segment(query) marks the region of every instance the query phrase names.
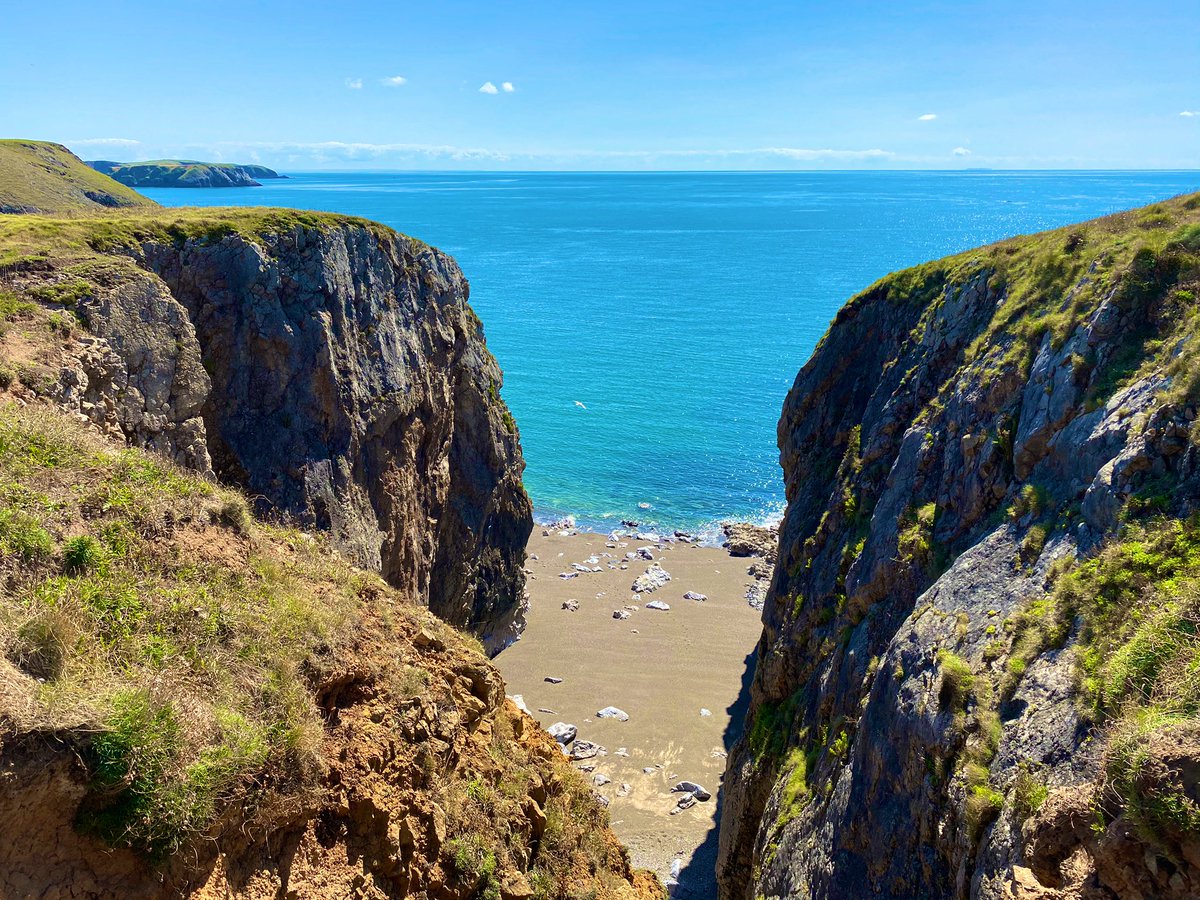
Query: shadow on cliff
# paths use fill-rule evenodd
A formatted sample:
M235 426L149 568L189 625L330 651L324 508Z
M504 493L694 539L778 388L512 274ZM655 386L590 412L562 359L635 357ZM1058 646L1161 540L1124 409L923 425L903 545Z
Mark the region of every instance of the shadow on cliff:
M678 876L678 885L670 889L670 896L682 900L714 900L717 896L716 867L720 824L724 798L724 786L717 790L715 823ZM743 733L746 715L749 707L751 686L754 675L757 651L757 647L746 656L741 685L737 698L726 710L729 716L729 723L723 736L723 743L726 754L731 754L734 745Z

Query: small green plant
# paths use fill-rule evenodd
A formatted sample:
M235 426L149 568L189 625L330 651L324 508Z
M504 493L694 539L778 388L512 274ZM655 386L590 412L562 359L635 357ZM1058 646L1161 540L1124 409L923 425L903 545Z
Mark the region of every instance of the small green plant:
M11 554L27 562L36 562L48 559L52 555L54 547L50 534L33 517L19 510L10 509L0 509L0 550L5 554Z
M89 535L82 535L70 539L63 545L63 560L64 570L69 574L84 574L98 571L102 569L107 559L107 553L99 541Z
M938 655L938 661L941 668L941 682L939 690L939 702L943 710L949 709L962 710L965 706L974 687L975 677L969 663L961 657L947 650L941 650Z
M1044 489L1032 483L1027 483L1021 489L1009 510L1009 517L1015 521L1022 519L1027 515L1039 516L1045 508L1047 498Z
M1023 766L1014 779L1012 789L1013 808L1018 820L1022 822L1034 815L1041 807L1049 795L1049 789L1042 776Z
M971 841L977 841L985 828L997 818L1004 805L1004 796L986 784L978 784L971 788L966 800L965 811L965 822Z

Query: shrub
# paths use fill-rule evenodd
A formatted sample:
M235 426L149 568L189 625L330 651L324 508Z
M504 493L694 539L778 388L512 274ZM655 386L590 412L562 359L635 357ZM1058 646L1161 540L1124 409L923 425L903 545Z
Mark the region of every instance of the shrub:
M1021 489L1009 510L1010 518L1015 521L1024 518L1028 513L1038 517L1045 507L1047 498L1044 490L1033 483L1027 483Z
M70 618L58 610L48 609L35 615L22 624L17 631L17 640L8 655L14 664L32 677L47 680L54 680L60 677L66 665L76 634L74 626Z

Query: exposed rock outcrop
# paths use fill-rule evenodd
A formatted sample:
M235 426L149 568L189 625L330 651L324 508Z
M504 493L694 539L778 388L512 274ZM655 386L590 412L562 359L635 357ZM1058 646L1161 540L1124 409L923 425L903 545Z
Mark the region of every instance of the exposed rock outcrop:
M1188 516L1198 505L1197 393L1194 301L1198 271L1200 196L1189 197L1065 230L1011 241L888 277L848 303L797 378L779 422L779 441L789 500L768 600L745 736L729 759L718 873L723 897L1185 897L1200 884L1194 832L1149 827L1133 797L1163 795L1185 810L1197 811L1196 759L1161 730L1131 731L1138 752L1120 764L1142 773L1088 805L1114 767L1113 723L1131 721L1082 682L1081 666L1106 673L1095 603L1068 604L1055 592L1075 560L1093 555L1137 515ZM1132 635L1134 626L1109 618L1114 634Z

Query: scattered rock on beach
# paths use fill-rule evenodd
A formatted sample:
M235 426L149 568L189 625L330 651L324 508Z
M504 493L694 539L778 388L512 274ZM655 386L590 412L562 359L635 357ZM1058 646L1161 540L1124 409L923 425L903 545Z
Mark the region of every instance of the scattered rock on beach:
M575 760L592 758L603 752L608 752L601 746L585 740L578 740L570 749L570 757Z
M543 679L546 683L555 684L559 684L563 682L563 680L561 677L551 676L547 676Z
M557 722L550 726L547 731L555 740L564 745L568 744L575 740L578 732L575 725L562 722Z
M690 795L700 801L706 801L711 799L711 793L699 784L688 781L681 781L672 788L672 793L684 793Z
M703 602L707 601L708 597L705 594L694 591L688 591L683 595L683 599L692 601Z
M710 717L712 714L710 710L706 708L700 708L700 717Z
M650 561L654 559L653 550L649 547L639 547L633 555L626 554L631 558L635 557Z
M571 598L570 600L564 601L561 608L568 611L574 612L579 609L579 601Z
M592 780L593 784L597 787L601 787L607 784L611 783L611 779L601 773L597 773L593 775Z
M559 574L560 579L568 579L577 578L579 574L578 572L564 572Z
M624 797L629 795L632 790L632 786L627 783L621 783L616 792L618 797Z
M621 609L623 610L615 610L613 613L613 618L619 620L625 620L630 618L631 614L628 610Z
M766 589L761 582L756 582L748 587L746 597L748 604L756 610L761 611L764 607L766 596Z
M671 608L668 604L662 601L654 600L656 601L651 601L646 604L646 608L662 611L667 611Z
M622 710L614 706L608 706L598 711L596 714L598 718L607 719L615 719L618 721L624 722L629 720L629 715Z

